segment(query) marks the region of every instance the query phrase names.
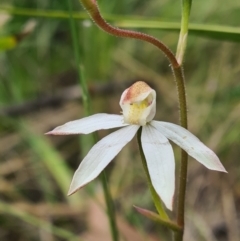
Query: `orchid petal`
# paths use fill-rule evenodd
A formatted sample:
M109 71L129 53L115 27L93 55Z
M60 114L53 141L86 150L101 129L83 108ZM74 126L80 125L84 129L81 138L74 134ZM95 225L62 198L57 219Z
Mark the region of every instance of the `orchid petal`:
M190 132L184 128L178 125L166 122L155 121L151 121L151 125L169 139L178 145L184 150L191 156L197 160L199 162L209 169L224 172L226 172L225 168L224 168L219 159L213 151L206 146L195 136Z
M175 164L173 151L171 146L167 138L150 125L145 125L142 130L142 134L141 138L143 150L145 155L148 169L152 184L154 188L168 209L172 210L174 190L175 190Z
M131 125L123 128L112 133L101 140L96 144L92 148L83 160L78 168L75 173L73 177L72 183L71 183L68 195L72 194L85 185L97 177L101 172L110 162L121 150L128 142L132 140L137 131L139 126L135 125Z
M77 120L69 122L61 126L56 127L55 129L45 134L57 135L61 135L80 134L88 134L98 130L104 129L108 129L125 126L129 124L123 123L123 116L121 115L117 115L101 113L93 115Z

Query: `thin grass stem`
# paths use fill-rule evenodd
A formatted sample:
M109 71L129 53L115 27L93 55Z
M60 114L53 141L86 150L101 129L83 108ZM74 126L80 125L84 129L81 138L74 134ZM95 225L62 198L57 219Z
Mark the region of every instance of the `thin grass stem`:
M108 185L106 176L106 172L104 171L103 171L100 176L101 182L103 187L105 200L106 202L108 215L109 217L109 222L111 229L112 240L114 241L118 241L119 239L119 234L118 229L116 223L116 219L114 203L112 199L110 191Z
M193 0L182 0L182 11L181 26L178 43L176 57L179 64L180 65L182 65L186 47L187 43L188 32L189 18L191 9L192 1Z

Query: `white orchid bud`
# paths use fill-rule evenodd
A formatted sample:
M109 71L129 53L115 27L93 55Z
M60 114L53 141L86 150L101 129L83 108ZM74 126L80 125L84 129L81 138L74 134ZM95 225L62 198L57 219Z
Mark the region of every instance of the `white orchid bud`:
M130 124L139 125L144 126L154 118L156 111L156 91L151 88L144 82L143 81L139 81L135 83L130 87L124 91L122 95L119 103L122 109L122 113L124 118L124 122Z

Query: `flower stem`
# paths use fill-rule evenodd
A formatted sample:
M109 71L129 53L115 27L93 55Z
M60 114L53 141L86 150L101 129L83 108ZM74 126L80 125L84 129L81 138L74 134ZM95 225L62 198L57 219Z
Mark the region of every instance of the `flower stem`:
M175 56L169 48L163 43L154 37L151 36L140 32L122 29L113 26L106 22L101 15L96 0L80 0L82 4L89 14L90 16L93 20L95 24L104 31L112 35L120 37L131 38L140 40L151 43L151 44L155 46L163 52L169 60L173 68L178 67L179 65Z
M138 129L137 136L137 137L140 153L143 166L145 173L146 174L149 187L155 206L161 218L165 220L169 220L169 218L163 207L162 202L160 199L153 186L151 180L147 166L146 159L143 150L141 142L141 139L142 127Z
M180 118L181 126L187 129L188 125L187 120L187 107L185 89L183 72L181 68L186 47L187 42L188 28L190 12L191 8L192 0L182 0L182 14L181 27L178 44L177 49L177 55L176 53L177 60L180 66L179 70L174 72L176 79L182 79L182 81L177 81L177 83L181 83L183 85L178 85L179 100L180 108ZM183 150L181 150L181 159L179 179L179 185L177 199L177 224L182 228L182 232L174 233L174 241L183 241L184 227L185 199L187 179L188 157L187 153Z
M69 17L73 43L75 58L77 65L78 75L82 91L82 95L84 110L86 115L90 115L91 114L90 105L90 99L88 90L85 77L83 66L81 62L80 55L80 51L78 43L77 33L75 23L73 17L73 13L71 0L67 0L68 2L69 13L70 19ZM100 178L104 193L105 200L106 204L110 227L113 241L118 241L119 237L117 228L113 201L107 183L105 171L103 171ZM97 142L97 139L95 135L94 137L94 141Z

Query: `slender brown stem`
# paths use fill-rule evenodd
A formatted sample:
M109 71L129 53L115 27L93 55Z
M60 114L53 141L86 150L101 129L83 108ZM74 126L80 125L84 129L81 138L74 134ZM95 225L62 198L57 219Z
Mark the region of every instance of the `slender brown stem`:
M185 203L185 199L186 191L187 177L188 157L187 153L183 150L181 150L181 160L179 178L179 183L177 199L177 223L181 228L182 226L182 232L180 232L174 233L174 240L177 241L182 241L183 239L184 229L184 225ZM173 69L173 73L174 73L177 85L178 92L179 98L180 116L180 120L181 126L182 126L187 129L188 125L187 116L187 106L185 89L184 76L183 70L181 66L179 68Z
M180 118L180 122L181 126L187 129L188 128L187 113L187 103L186 98L185 83L185 79L183 71L183 69L180 65L178 68L173 68L173 73L175 77L177 86L178 96L179 100Z
M155 46L163 52L169 60L173 68L175 68L179 67L179 65L173 53L167 46L157 39L147 34L135 31L122 29L115 27L106 22L101 15L96 1L94 0L80 0L85 8L86 9L93 20L97 25L99 27L106 32L112 35L120 37L123 37L136 39L148 42Z
M187 153L183 150L181 150L181 161L179 179L179 186L177 198L177 224L182 228L183 232L174 233L174 241L182 241L183 239L184 230L185 222L184 224L185 216L184 218L185 210L185 198L186 194L187 176L188 161L188 157ZM182 0L182 12L181 29L179 37L178 45L177 50L177 59L181 67L183 60L187 43L188 27L190 12L191 10L192 0ZM180 107L181 125L187 129L188 126L187 121L187 107L184 81L177 81L178 84L184 84L179 89L179 96L182 96L183 98L179 98ZM176 79L181 78L184 80L183 71L174 71ZM182 89L184 92L180 93Z

